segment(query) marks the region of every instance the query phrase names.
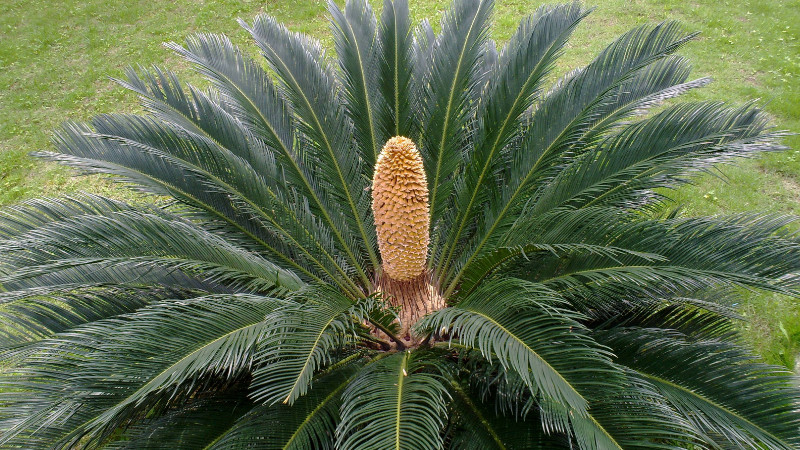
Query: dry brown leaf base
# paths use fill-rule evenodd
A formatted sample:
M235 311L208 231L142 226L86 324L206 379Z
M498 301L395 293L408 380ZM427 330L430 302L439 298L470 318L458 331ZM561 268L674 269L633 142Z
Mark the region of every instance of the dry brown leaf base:
M380 292L385 300L392 306L399 307L400 331L398 337L403 340L404 347L411 348L419 346L424 336L416 336L410 331L414 324L425 315L445 307L445 300L441 295L438 288L432 284L432 277L427 270L420 275L407 281L397 281L385 275L379 276L375 283L376 292Z

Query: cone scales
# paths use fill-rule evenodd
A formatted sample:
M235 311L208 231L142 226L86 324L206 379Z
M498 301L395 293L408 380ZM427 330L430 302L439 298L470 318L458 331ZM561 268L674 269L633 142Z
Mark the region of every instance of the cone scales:
M380 253L383 261L383 273L395 281L409 281L421 275L425 270L429 239L430 216L429 211L427 182L422 159L413 142L408 138L398 136L390 139L385 145L379 155L375 168L372 190L372 203Z
M399 317L401 324L399 336L406 346L419 345L418 338L411 335L411 328L416 321L426 314L444 307L444 302L437 289L431 285L429 273L426 267L429 238L430 216L429 211L427 181L421 156L411 140L400 136L389 139L383 148L376 163L372 189L373 209L380 253L383 261L383 273L376 278L376 287L392 305L400 306Z

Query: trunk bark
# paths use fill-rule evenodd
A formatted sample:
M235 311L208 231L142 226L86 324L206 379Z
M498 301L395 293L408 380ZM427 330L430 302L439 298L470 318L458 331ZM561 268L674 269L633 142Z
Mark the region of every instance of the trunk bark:
M383 274L375 281L376 289L383 294L384 299L393 306L399 306L400 332L398 337L402 339L407 348L419 346L422 336L415 336L411 329L418 320L427 314L445 307L445 302L436 286L431 283L432 278L427 270L420 275L408 281L397 281Z

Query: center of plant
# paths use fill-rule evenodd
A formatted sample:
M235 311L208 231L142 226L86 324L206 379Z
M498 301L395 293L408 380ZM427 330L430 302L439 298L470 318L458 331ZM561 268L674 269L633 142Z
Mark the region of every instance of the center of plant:
M421 317L444 306L444 302L435 287L431 285L429 273L426 266L429 241L430 217L427 182L422 157L413 142L408 138L397 136L388 140L379 154L374 172L372 190L372 203L379 248L382 259L382 273L377 276L376 287L390 303L400 308L401 338L411 339L410 327Z

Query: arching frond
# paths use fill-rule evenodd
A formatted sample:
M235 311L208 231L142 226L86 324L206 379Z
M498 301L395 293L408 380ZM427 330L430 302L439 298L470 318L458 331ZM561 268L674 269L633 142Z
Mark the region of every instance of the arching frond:
M345 270L331 254L325 233L309 235L302 222L310 219L300 210L279 200L266 184L257 182L261 177L253 172L241 159L230 153L221 152L201 139L179 134L175 130L147 119L130 116L108 116L94 125L101 125L102 136L91 128L76 124L66 126L57 137L64 153L47 155L53 159L91 171L113 174L155 193L173 196L186 203L204 210L254 236L282 263L310 274L309 268L348 286L342 279ZM249 184L233 175L241 170L254 176Z
M317 160L315 176L325 181L328 195L346 208L346 215L339 211L348 228L343 230L345 249L365 285L371 285L365 274L361 258L367 254L373 271L379 266L374 249L376 240L369 209L369 196L365 189L369 186L369 178L364 176L363 161L369 159L362 155L372 152L353 145L350 136L353 125L346 116L340 102L340 89L334 74L325 60L318 58L324 54L320 44L304 36L292 33L270 16L263 15L257 17L251 26L241 23L251 34L261 49L264 56L281 83L281 87L299 120L299 128L306 137L303 144L316 149L307 153L308 158Z
M449 245L438 270L446 271L455 248L467 225L475 216L476 207L482 205L488 191L487 185L500 166L502 149L522 130L522 115L539 97L544 82L572 31L587 13L576 3L551 8L542 7L523 21L501 53L492 73L487 74L488 81L477 114L480 125L473 136L474 150L466 153L467 161L464 181L458 185L455 208L458 212L455 217L455 227L450 230L447 241Z
M431 225L438 226L452 191L454 175L461 170L464 149L469 143L469 123L475 106L471 103L472 91L480 89L478 83L482 78L479 74L480 51L488 38L487 27L493 7L493 0L456 0L442 18L441 32L433 41L425 40L430 49L430 58L420 57L419 63L427 67L421 82L424 89L420 102L422 107L421 128L424 132L418 141L425 164L430 194Z
M386 110L385 100L379 88L380 78L373 75L378 71L382 50L376 36L377 23L369 2L362 0L347 1L344 12L333 2L329 2L329 11L333 20L332 29L340 73L339 79L342 83L343 92L348 104L347 112L353 124L353 132L358 148L363 149L361 154L367 167L374 166L383 143L394 135L389 131L380 128L388 122L381 119Z
M353 337L355 327L361 326L353 323L352 309L357 306L353 301L329 286L313 286L291 297L297 304L290 304L269 314L264 321L268 331L260 344L260 349L256 357L258 369L254 371L251 397L257 401L272 404L279 402L290 405L307 392L314 373L329 363L335 350L340 349L346 344L348 336Z
M67 274L71 269L75 275L71 283L93 282L99 272L113 270L115 266L159 267L163 270L185 272L189 277L202 272L204 280L251 291L296 290L304 284L296 275L257 255L238 248L182 218L154 210L130 210L72 217L49 223L11 239L0 241L0 251L4 253L3 264L10 273L0 277L0 282L13 288L39 285L46 276L54 274ZM122 274L117 280L112 277L105 282L132 282L130 275ZM82 269L86 276L81 276Z
M669 59L670 65L665 62L666 55L674 51L688 39L675 23L637 29L625 35L606 49L599 57L583 70L573 73L542 98L536 105L528 126L523 128L519 142L509 145L503 170L495 176L497 185L492 193L485 210L476 209L477 231L452 272L448 291L452 291L469 265L495 246L517 217L526 213L520 211L543 181L552 175L551 171L562 162L561 158L585 151L594 138L637 109L645 107L661 98L679 94L691 86L683 86L689 71L684 61L677 59Z
M446 393L439 376L426 370L430 364L422 354L409 352L399 352L386 357L367 366L359 372L343 393L343 402L341 408L341 421L336 432L337 436L336 447L342 449L381 448L406 449L440 449L444 447L440 433L446 419L445 400Z
M580 317L562 308L563 300L554 292L543 286L514 279L502 279L486 282L456 305L434 312L420 321L418 325L421 330L442 335L469 347L479 349L488 360L496 358L502 366L517 373L533 395L540 395L548 398L579 415L587 413L588 403L579 386L595 386L596 390L616 386L616 369L610 364L609 356L603 348L595 344L576 320ZM602 380L595 375L602 373Z
M269 450L321 450L334 448L336 425L339 419L339 411L342 401L342 395L348 385L358 373L366 361L362 358L342 363L315 379L313 386L305 396L301 397L290 406L285 404L263 405L255 407L235 423L214 442L208 449L248 448L255 446Z
M152 285L133 283L129 285L113 283L105 284L76 284L33 287L0 293L0 316L4 325L0 332L0 355L8 357L15 352L15 348L28 345L79 325L131 312L149 304L168 299L178 299L196 296L203 292L200 288L171 287L157 284Z
M54 444L69 446L79 441L101 443L117 428L153 410L190 397L193 391L211 386L223 386L241 376L250 368L257 343L262 335L264 317L284 302L274 299L248 295L203 297L179 301L170 301L149 306L134 313L81 326L38 344L36 350L0 379L2 409L0 419L5 431L0 443L34 448Z
M612 348L619 363L628 366L638 378L651 384L683 418L689 421L709 446L732 446L740 448L757 448L763 446L780 450L797 447L800 416L797 411L800 404L794 378L784 369L764 364L732 343L716 340L693 340L677 332L665 329L632 327L616 329L595 333L598 340Z
M767 123L762 113L754 108L726 108L718 103L686 103L669 108L606 139L594 149L577 157L537 193L535 204L529 211L531 215L539 215L558 207L578 208L606 204L624 206L645 206L656 198L652 193L655 188L677 188L690 173L706 170L713 164L727 161L734 157L746 157L759 152L782 148L774 142L775 136L764 134Z

